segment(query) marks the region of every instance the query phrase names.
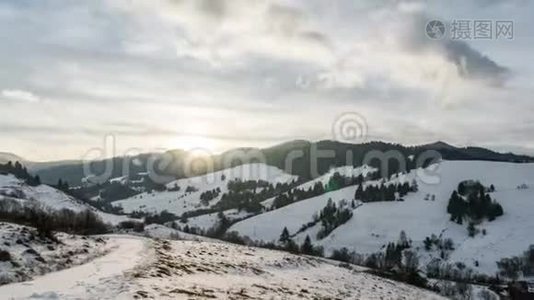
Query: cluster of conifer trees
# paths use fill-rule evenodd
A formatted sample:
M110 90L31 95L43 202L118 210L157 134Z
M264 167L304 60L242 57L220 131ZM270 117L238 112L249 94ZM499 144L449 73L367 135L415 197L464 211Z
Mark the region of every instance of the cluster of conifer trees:
M272 205L273 209L277 209L284 206L306 199L318 196L328 192L337 190L345 187L359 184L360 185L366 180L363 175L355 176L346 176L342 175L338 172L335 172L329 179L328 183L324 185L320 182L316 182L313 186L306 189L297 188L290 190L286 193L280 194L276 197Z
M326 206L320 211L319 215L319 219L321 223L321 228L317 234L317 239L322 239L329 235L334 229L340 226L345 223L353 217L352 209L349 208L347 204L342 202L340 205L336 205L331 199L329 199Z
M220 188L216 188L216 189L206 191L206 192L201 193L200 198L202 204L206 206L209 205L209 202L217 197L218 197L221 192Z
M40 177L38 175L34 176L28 173L26 166L25 168L20 162L16 161L14 165L10 160L7 164L0 164L0 173L11 174L12 174L17 178L25 181L28 185L35 186L40 185L41 183Z
M461 224L467 219L470 221L480 221L486 218L491 221L500 216L504 213L502 206L491 198L489 192L492 192L494 189L493 185L488 189L478 182L462 182L458 185L458 189L453 192L449 200L447 211L451 216L451 220Z
M244 181L238 180L228 181L227 188L228 186L228 191L221 196L221 200L214 206L218 210L225 210L235 208L239 210L244 210L255 213L261 212L263 208L261 204L262 201L266 200L293 188L300 183L296 181L285 183L278 183L274 185L268 182L260 180L258 181L252 180Z
M363 202L393 201L397 200L396 199L396 194L397 192L400 199L410 192L416 192L418 188L416 181L415 180L410 184L407 182L400 184L389 184L387 185L382 182L378 185L370 185L364 188L361 184L356 190L354 198Z

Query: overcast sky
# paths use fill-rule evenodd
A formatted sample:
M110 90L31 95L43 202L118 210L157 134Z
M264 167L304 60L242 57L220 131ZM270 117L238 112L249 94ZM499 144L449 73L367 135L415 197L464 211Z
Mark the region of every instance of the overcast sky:
M31 160L73 159L81 157L92 148L103 147L105 135L115 135L116 156L132 148L148 151L159 149L202 147L218 151L240 146L267 146L294 139L333 139L332 126L342 113L355 112L367 120L367 139L414 144L443 140L458 145L477 145L499 150L534 154L534 103L533 99L534 65L534 3L530 1L367 1L303 0L299 1L205 0L146 1L142 0L79 1L56 0L0 0L0 151L12 152ZM454 20L512 20L514 24L513 40L492 37L488 40L453 40L448 32ZM446 36L440 40L429 39L425 34L426 22L437 18L447 24Z

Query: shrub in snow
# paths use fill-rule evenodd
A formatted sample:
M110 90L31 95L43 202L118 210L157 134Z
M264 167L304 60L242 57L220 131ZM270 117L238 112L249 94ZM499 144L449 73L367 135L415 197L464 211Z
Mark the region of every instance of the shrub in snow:
M0 250L0 262L12 261L11 260L11 256L9 252L5 250Z
M120 222L118 225L118 228L121 229L132 230L136 232L143 232L144 230L144 223L131 220L127 220L127 221Z

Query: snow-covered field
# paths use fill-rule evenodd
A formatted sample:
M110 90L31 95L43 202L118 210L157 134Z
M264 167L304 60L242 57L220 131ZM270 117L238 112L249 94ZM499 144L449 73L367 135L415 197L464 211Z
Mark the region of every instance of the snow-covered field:
M166 184L169 189L179 187L180 191L170 191L143 193L126 199L113 202L113 205L122 207L125 213L129 213L133 211L138 211L153 212L157 213L165 210L178 216L185 212L205 208L212 206L218 202L223 194L228 191L227 184L229 181L239 179L243 181L250 180L263 180L274 184L290 182L297 179L297 177L286 173L277 168L263 164L247 164L201 176L177 180ZM204 192L217 189L218 187L221 191L217 197L209 202L209 206L203 206L200 202L200 195ZM187 187L194 187L196 191L190 192L186 192Z
M436 173L439 183L426 184L414 171L397 179L405 181L416 178L420 190L415 193L409 193L402 202L383 202L365 203L353 211L353 217L345 224L337 228L325 239L317 241L315 235L317 228L313 227L295 237L296 242L301 242L308 233L315 244L324 246L327 253L333 249L346 247L359 253L370 253L379 251L389 242L397 241L401 229L405 231L416 247L420 247L420 254L423 262L429 261L432 255L439 256L439 253L430 254L423 250L422 241L432 234L453 239L456 249L451 255L449 261L461 261L476 271L493 275L497 269L496 261L501 258L520 254L534 243L534 219L531 214L534 209L534 192L530 189L518 189L518 185L534 186L534 164L521 164L480 161L443 161L438 166ZM269 241L277 240L282 230L286 225L290 233L295 233L301 225L311 221L313 213L318 212L330 198L335 201L353 198L356 187L349 187L306 200L235 223L228 231L236 231L253 239ZM446 208L452 191L456 189L459 182L473 178L488 186L493 184L497 190L489 195L504 207L504 215L491 222L486 221L478 226L479 230L486 229L487 235L479 234L473 238L468 237L465 223L460 225L450 221ZM474 266L475 260L479 262L479 267ZM436 201L431 201L433 194Z
M142 298L163 299L316 299L324 298L335 299L443 299L433 293L400 283L381 278L365 273L363 269L352 266L341 267L337 263L315 258L297 256L282 252L228 244L191 241L156 241L130 236L110 236L108 243L114 247L110 253L87 264L38 277L29 282L5 285L0 287L0 295L9 299L124 299Z
M276 251L238 246L188 234L160 225L151 224L145 227L144 236L156 238L189 240L167 242L126 235L112 236L103 251L111 249L110 253L87 264L36 278L28 283L11 284L0 287L0 295L12 295L15 299L32 297L53 298L102 298L107 299L141 297L166 298L242 298L247 297L284 299L333 297L358 299L402 297L409 298L427 298L431 295L411 287L372 276L358 268L347 269L329 261L292 255ZM322 240L315 238L322 224L315 224L292 238L300 244L308 234L316 246L323 246L327 256L335 249L346 247L351 251L366 254L382 251L387 243L398 241L400 231L405 231L418 255L423 271L425 264L440 256L439 251L425 251L422 240L433 235L453 239L455 250L450 253L448 262L462 262L476 272L492 275L497 271L496 261L502 258L522 254L534 241L531 234L534 230L534 195L529 187L534 185L534 164L520 164L482 161L442 161L429 182L420 169L395 177L387 183L417 182L418 190L403 197L404 201L357 203L350 220L334 230ZM204 176L171 182L169 188L180 186L180 191L157 192L119 201L131 210L160 211L166 209L177 214L199 208L201 192L221 188L221 194L209 204L216 203L227 189L227 181L238 178L268 181L272 183L293 181L297 178L269 166L269 173L240 172L238 167ZM294 234L328 203L329 199L337 203L343 200L351 201L358 186L350 186L251 217L246 213L234 209L225 211L226 218L233 220L250 217L233 225L228 231L235 231L254 240L277 241L284 227ZM68 263L54 256L57 251L49 250L47 243L32 244L31 235L15 225L9 225L13 228L2 227L0 233L7 244L0 245L0 250L7 247L11 258L0 263L2 275L6 282L24 280L35 275L78 264L93 256L83 256ZM489 195L503 206L504 215L491 222L484 221L476 227L481 232L474 237L468 236L466 223L459 225L451 221L447 211L448 200L460 181L475 179L487 186L494 185L496 190ZM66 208L78 211L88 208L95 209L51 187L43 185L31 187L10 175L0 175L0 201L5 198L21 201L37 201L55 209ZM217 212L188 219L189 226L207 229L218 221ZM316 181L327 183L333 172L339 171L346 176L369 172L370 168L348 168L335 170L300 187L312 186ZM116 223L127 218L98 212L105 221ZM20 268L37 265L26 270L17 277L17 263ZM185 194L187 186L194 186L198 191ZM80 239L74 237L73 246L79 247ZM68 254L70 242L65 242L63 247ZM377 184L377 181L368 181L364 185ZM51 265L42 266L41 258ZM163 198L172 196L174 200Z
M31 279L32 277L82 264L107 253L110 249L106 243L106 238L75 236L57 232L56 237L57 241L46 238L42 238L35 234L35 230L32 228L9 223L2 223L0 225L0 284L23 281ZM0 295L5 295L0 292Z
M130 218L123 216L111 214L103 212L52 187L42 184L38 186L29 186L22 180L18 179L12 175L0 175L0 201L6 197L7 197L21 201L36 201L49 208L59 210L65 208L77 212L82 211L87 209L91 210L100 216L104 222L115 225Z

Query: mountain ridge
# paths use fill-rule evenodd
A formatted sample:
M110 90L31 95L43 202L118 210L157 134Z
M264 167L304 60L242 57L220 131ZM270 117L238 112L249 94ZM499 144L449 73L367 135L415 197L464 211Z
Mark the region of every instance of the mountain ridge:
M351 153L351 165L360 166L366 154L373 150L385 152L393 150L401 153L403 157L416 156L428 150L438 151L442 159L449 160L474 160L497 161L521 163L526 162L534 162L534 157L511 153L503 153L480 147L458 147L442 141L426 144L411 146L406 146L401 144L378 141L372 141L358 144L344 143L332 140L322 140L314 142L303 140L292 140L269 147L262 148L246 147L234 148L219 154L212 155L205 161L212 164L214 171L236 166L248 162L238 156L244 153L252 156L244 158L258 161L263 158L268 165L286 169L286 159L290 153L301 155L292 161L292 173L306 179L311 179L327 172L331 167L347 165L347 153ZM74 185L79 185L84 177L83 161L62 161L42 163L35 163L24 161L30 172L40 176L43 182L53 184L62 179ZM91 162L91 166L95 171L103 170L110 162L113 166L112 177L123 176L122 168L126 164L131 172L147 172L147 165L151 157L156 156L156 161L162 157L162 153L145 153L130 157L117 157ZM173 158L173 162L162 170L157 170L163 174L176 178L187 177L183 169L184 163L186 163L190 152L180 149L173 149L165 152ZM311 160L318 155L313 151L333 151L335 157L329 158L323 158L317 162L317 168L318 174L312 174L310 167ZM208 165L194 170L195 175L201 175L209 171ZM391 173L399 170L400 166L394 163L390 163ZM261 157L253 157L256 153Z

